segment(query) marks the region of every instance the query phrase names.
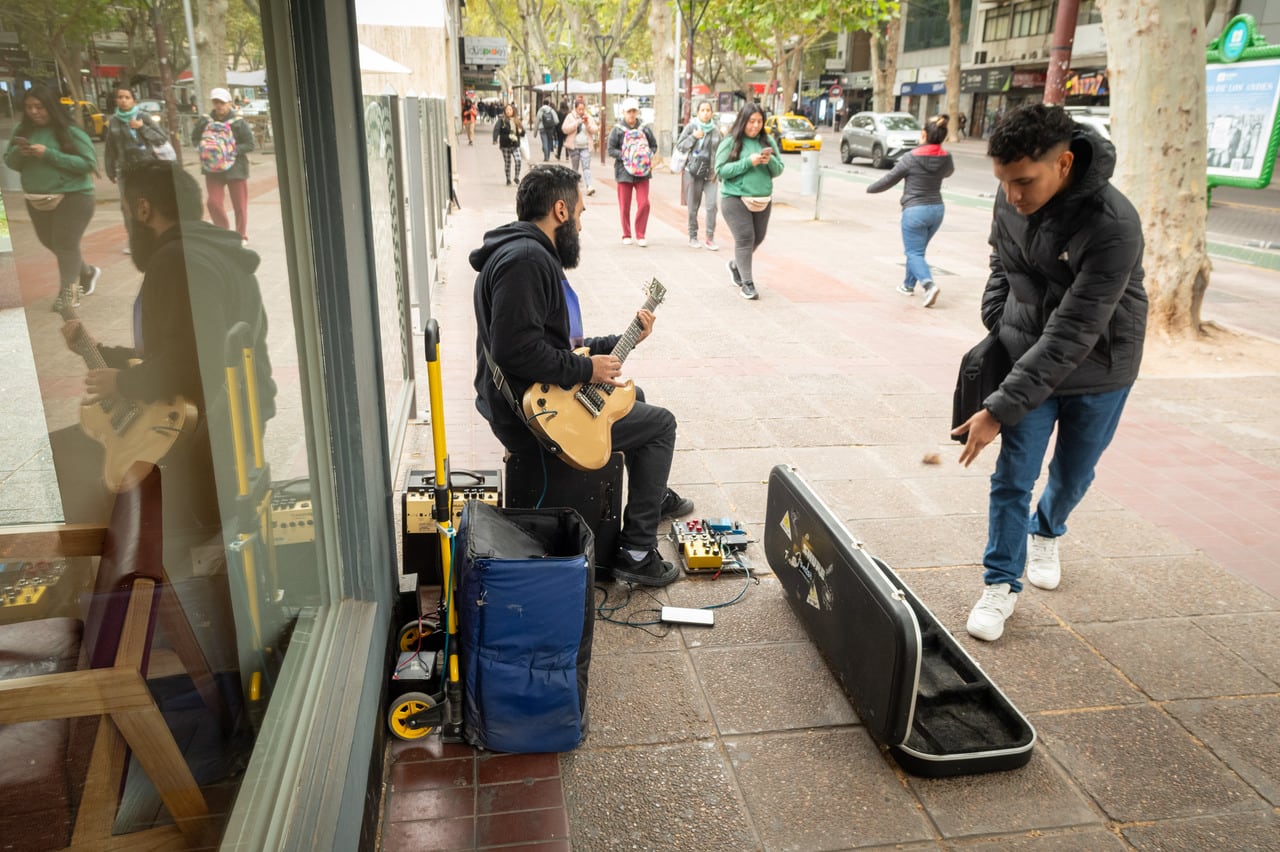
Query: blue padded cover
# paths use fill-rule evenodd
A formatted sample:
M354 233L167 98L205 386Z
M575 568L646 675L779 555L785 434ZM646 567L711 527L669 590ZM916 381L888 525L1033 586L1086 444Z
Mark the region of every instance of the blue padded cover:
M584 735L586 671L591 645L592 543L590 531L577 513L567 509L499 510L478 501L468 502L460 528L458 549L460 556L458 598L460 656L463 668L465 734L469 742L482 748L504 752L555 752L575 749Z

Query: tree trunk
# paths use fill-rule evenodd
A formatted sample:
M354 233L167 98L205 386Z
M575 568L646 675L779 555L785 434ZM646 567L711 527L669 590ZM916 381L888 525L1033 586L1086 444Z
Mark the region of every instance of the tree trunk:
M1206 247L1206 125L1204 0L1107 0L1101 5L1108 46L1111 93L1112 137L1118 157L1113 180L1139 210L1145 239L1144 262L1151 328L1167 338L1194 337L1201 333L1201 308L1211 269Z
M894 16L886 24L883 32L878 29L871 31L871 51L874 93L873 98L874 110L878 112L891 111L893 103L898 48L900 17ZM883 48L883 57L879 54Z
M963 24L960 0L949 0L948 20L950 33L949 60L946 81L946 112L950 118L948 125L948 141L955 142L959 140L961 56Z
M212 89L227 86L226 28L227 24L228 0L198 0L197 8L198 20L194 27L194 37L200 74L200 83L205 91L196 93L196 101L206 112L209 108L209 94Z
M672 22L672 9L665 3L650 3L648 11L648 20L652 41L652 58L654 70L655 95L653 99L654 115L652 129L664 156L669 156L674 142L673 128L675 101L675 66L677 61L683 62L684 50L676 51L673 43ZM687 30L682 30L682 39L687 40L689 36Z

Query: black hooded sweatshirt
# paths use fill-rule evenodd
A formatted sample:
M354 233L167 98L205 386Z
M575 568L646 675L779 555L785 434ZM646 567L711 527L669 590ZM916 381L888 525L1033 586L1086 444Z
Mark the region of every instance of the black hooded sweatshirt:
M532 222L515 222L487 232L482 247L471 252L470 263L478 272L473 297L477 328L476 407L508 450L525 453L538 447L532 434L495 385L483 350L487 346L518 402L529 385L540 381L569 386L591 380L592 364L589 357L574 353L570 333L570 317L564 289L565 273L551 239ZM575 345L588 348L591 355L610 353L618 341L618 335L585 339Z
M1020 215L1000 190L994 205L989 276L981 306L983 324L998 335L1015 364L1010 374L984 404L1002 425L1013 425L1049 397L1110 392L1132 385L1138 376L1148 315L1142 261L1144 242L1139 215L1127 198L1109 183L1115 164L1114 147L1091 129L1078 127L1069 145L1075 157L1068 186L1031 216Z

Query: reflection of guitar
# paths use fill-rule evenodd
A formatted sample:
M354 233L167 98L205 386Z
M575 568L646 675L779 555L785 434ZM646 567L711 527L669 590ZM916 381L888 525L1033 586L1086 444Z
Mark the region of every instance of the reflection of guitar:
M628 381L621 388L605 383L583 383L566 388L552 383L535 383L523 395L522 406L528 425L562 448L561 458L571 466L581 470L598 470L606 464L611 454L611 425L630 411L635 401L634 382ZM643 330L637 317L622 335L611 353L621 362L627 357ZM647 297L642 309L652 311L664 300L666 289L656 278L645 289ZM584 348L575 351L579 354L590 355L589 351Z
M148 469L165 457L179 439L193 431L197 421L196 408L179 396L169 402L140 403L117 396L81 404L81 427L86 434L103 445L105 453L103 480L112 491L119 492L135 483L144 471L131 471L140 462ZM96 344L82 325L71 345L91 370L108 368ZM67 306L60 311L65 321L78 319L73 307Z

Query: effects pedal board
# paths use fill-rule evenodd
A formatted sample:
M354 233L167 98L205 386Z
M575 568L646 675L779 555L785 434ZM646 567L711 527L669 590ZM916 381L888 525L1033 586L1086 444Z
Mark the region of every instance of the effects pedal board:
M300 544L314 541L315 536L314 516L311 499L278 492L273 492L271 499L272 525L273 540L276 545Z
M419 583L427 585L439 582L439 544L434 513L436 493L434 470L411 470L408 474L402 499L402 519L403 551L402 574L419 573ZM501 475L499 470L455 470L450 473L451 493L451 523L455 529L459 526L463 509L468 500L479 500L496 508L502 505Z
M693 574L716 573L723 569L726 562L735 563L734 551L745 548L750 540L745 531L726 518L716 520L694 519L672 522L672 534L680 560L686 573Z

